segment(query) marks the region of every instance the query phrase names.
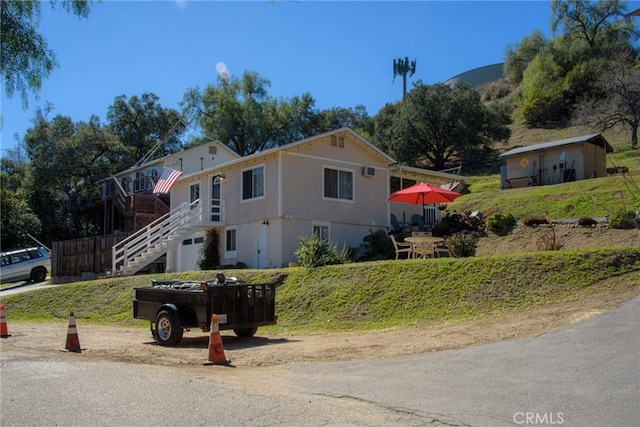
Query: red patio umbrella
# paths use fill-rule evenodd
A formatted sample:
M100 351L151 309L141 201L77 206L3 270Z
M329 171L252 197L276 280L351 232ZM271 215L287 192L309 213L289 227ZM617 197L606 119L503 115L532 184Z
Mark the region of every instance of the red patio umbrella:
M423 209L423 227L426 219L425 210L425 204L438 203L450 203L462 194L453 191L447 190L443 188L425 183L420 183L395 192L391 194L387 201L407 203L417 205L422 205Z

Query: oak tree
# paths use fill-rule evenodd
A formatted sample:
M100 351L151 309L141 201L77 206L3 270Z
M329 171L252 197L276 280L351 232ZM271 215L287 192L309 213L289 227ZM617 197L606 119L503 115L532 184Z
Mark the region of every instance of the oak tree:
M65 10L85 19L89 14L91 8L88 0L71 0L42 2L38 0L1 0L0 5L1 21L0 25L1 55L1 70L7 96L12 97L16 92L20 94L24 108L28 108L28 96L29 92L37 95L42 86L42 82L50 75L51 71L59 65L55 53L49 46L46 39L38 31L40 17L41 5L48 3L53 7L60 6Z

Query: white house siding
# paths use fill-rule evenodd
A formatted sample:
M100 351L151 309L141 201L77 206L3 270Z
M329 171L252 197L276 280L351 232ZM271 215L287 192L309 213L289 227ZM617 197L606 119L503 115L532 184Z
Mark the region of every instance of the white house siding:
M360 148L350 139L346 139L344 149L328 146L326 141L320 141L311 145L302 153L286 151L282 159L282 215L301 220L319 220L366 225L386 225L386 202L387 174L385 162ZM324 198L324 189L323 184L325 168L349 171L353 173L354 186L353 191L353 200L347 200ZM362 166L374 167L375 175L370 177L362 176Z
M239 158L239 156L223 144L214 142L197 146L181 152L172 154L166 157L163 162L164 166L174 169L182 171L185 176L201 171L209 169L217 165L229 162L235 159Z

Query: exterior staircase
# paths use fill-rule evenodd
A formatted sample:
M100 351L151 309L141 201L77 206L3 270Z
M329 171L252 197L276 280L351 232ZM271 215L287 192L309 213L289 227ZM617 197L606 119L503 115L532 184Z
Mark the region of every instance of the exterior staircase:
M164 215L112 247L112 266L114 275L133 275L181 242L183 238L203 223L203 206L198 199L191 204L183 203L175 209Z

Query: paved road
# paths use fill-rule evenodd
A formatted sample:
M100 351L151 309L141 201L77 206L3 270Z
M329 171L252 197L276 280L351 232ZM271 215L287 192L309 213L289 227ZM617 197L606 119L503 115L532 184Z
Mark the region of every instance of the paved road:
M485 426L522 425L613 426L640 426L640 298L635 298L613 311L596 316L582 322L533 338L480 346L461 350L394 358L330 364L298 364L287 367L293 375L287 377L286 385L301 392L350 397L421 415L426 419L454 425Z
M183 369L160 366L131 364L83 362L81 354L37 355L3 350L0 354L2 386L0 390L0 423L3 427L18 426L252 426L280 425L285 426L375 426L386 425L415 426L419 424L419 417L409 414L399 414L391 410L355 400L341 399L318 395L310 396L253 384L249 386L238 382L232 371L237 368L218 366Z
M640 419L640 297L612 311L538 337L458 350L392 358L333 363L302 363L257 370L219 367L188 367L183 369L148 365L84 362L81 355L65 353L44 355L1 351L0 423L4 426L56 425L181 425L250 426L381 425L419 426L424 425L492 426L537 425L596 426L639 426Z

